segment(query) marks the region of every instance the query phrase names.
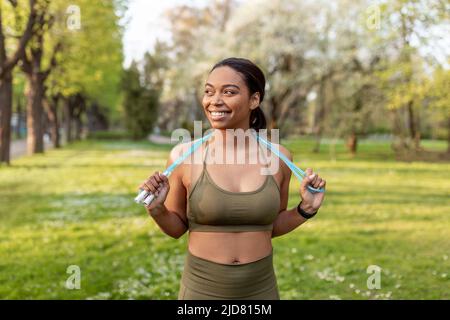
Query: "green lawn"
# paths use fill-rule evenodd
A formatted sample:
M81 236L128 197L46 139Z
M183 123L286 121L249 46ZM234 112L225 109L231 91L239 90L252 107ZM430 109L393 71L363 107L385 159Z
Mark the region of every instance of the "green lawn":
M43 155L27 157L14 161L12 167L0 167L0 298L7 299L176 299L186 250L186 235L177 240L167 237L146 214L145 209L133 202L137 185L151 172L163 169L171 146L159 146L144 142L83 141L61 150L52 150ZM326 179L328 187L324 204L317 217L287 235L273 239L275 269L282 299L450 299L450 293L450 165L418 162L396 163L388 144L380 142L361 142L358 156L354 158L347 154L342 143L337 145L334 153L330 152L328 144L324 144L320 154L310 154L313 140L289 141L282 142L294 153L294 160L303 169L310 166ZM66 271L69 265L78 265L81 271L81 290L69 290L64 286L69 275ZM366 284L369 264L381 267L381 289L369 290ZM298 181L292 178L289 207L295 206L299 202ZM445 143L425 141L424 145L445 150Z

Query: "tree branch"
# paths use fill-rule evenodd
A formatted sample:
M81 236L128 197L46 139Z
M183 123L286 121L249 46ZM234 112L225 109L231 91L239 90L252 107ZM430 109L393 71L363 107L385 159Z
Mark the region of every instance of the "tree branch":
M32 72L32 67L31 60L28 56L27 52L25 51L22 56L21 59L22 65L21 63L21 68L24 73L29 74Z
M56 67L57 63L57 57L56 59L58 52L60 52L61 51L63 46L61 41L59 41L55 46L51 58L49 67L43 73L43 80L45 81L48 77L53 69Z
M11 58L7 59L4 57L6 61L5 61L3 66L0 71L0 79L4 74L6 72L10 72L18 62L20 58L24 55L26 46L33 35L33 30L36 19L37 13L36 4L36 0L29 0L30 11L26 28L20 40L17 48L15 52ZM0 51L3 43L4 46L4 39L3 34L0 34Z
M17 1L15 0L9 0L10 4L15 8L17 7Z

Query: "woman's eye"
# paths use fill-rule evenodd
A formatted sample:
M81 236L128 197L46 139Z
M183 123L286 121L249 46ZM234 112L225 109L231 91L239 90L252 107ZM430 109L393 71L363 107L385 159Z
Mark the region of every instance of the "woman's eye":
M225 94L233 94L236 92L232 91L227 91L229 90L225 91Z

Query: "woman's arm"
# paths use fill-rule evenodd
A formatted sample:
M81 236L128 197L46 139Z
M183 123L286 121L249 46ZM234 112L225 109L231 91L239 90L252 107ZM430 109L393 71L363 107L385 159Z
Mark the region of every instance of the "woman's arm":
M279 213L273 224L272 238L288 233L296 228L307 220L301 216L297 212L297 208L295 207L287 211L287 206L289 195L289 186L292 173L285 163L280 159L280 167L282 171L283 176L280 188L281 204L281 208ZM293 160L291 153L283 146L279 145L280 150L289 160Z
M277 217L274 222L272 233L272 237L280 236L293 230L305 222L307 219L301 216L297 211L297 206L289 210L286 209L289 195L289 184L292 173L291 171L283 161L280 166L283 173L282 183L280 188L281 196L281 209ZM317 193L313 194L306 189L309 184L315 188L325 188L327 182L313 172L312 168L307 168L305 171L305 176L302 181L300 187L300 192L302 200L300 207L302 209L306 212L311 214L318 211L324 199L324 193ZM293 159L291 153L285 148L280 145L280 150L291 162Z
M164 203L158 205L150 210L147 206L147 211L164 233L176 239L180 238L188 229L188 224L186 216L186 190L182 181L184 164L182 164L176 168L168 178L170 187L167 197ZM171 151L166 167L170 166L180 155L180 152L187 146L177 145Z

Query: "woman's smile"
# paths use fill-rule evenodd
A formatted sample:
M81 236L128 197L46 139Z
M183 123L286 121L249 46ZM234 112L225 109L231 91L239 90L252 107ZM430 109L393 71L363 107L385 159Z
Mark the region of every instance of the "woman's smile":
M231 114L231 112L227 111L209 111L210 116L213 121L222 121L228 118L229 114Z

